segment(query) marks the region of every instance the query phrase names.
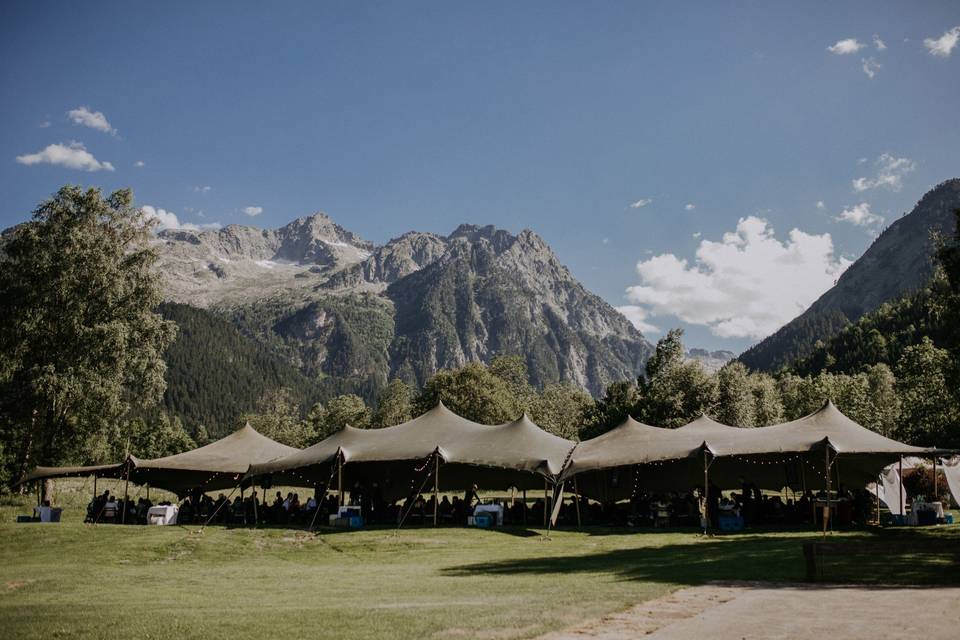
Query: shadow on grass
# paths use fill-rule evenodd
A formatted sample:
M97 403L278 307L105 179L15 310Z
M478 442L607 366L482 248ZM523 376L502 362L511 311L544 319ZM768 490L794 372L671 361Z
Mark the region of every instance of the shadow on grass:
M806 576L802 542L817 541L820 537L786 537L770 533L760 535L750 534L720 538L705 538L693 543L611 550L583 555L549 556L467 564L444 568L446 575L457 576L534 574L543 576L583 573L607 573L624 580L694 585L709 582L745 582L790 583L802 582ZM905 533L855 535L831 541L850 545L849 552L832 556L824 562L823 575L827 583L862 584L918 588L960 584L960 573L956 569L960 553L955 538L945 545L943 538ZM908 541L905 551L877 556L867 553L857 553L860 544L881 541Z

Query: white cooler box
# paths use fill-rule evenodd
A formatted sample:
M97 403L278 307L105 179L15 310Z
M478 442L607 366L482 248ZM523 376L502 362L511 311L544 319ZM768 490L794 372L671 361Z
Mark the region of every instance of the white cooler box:
M165 505L161 506L154 506L149 509L147 515L147 523L150 525L175 525L177 522L178 507L174 505Z

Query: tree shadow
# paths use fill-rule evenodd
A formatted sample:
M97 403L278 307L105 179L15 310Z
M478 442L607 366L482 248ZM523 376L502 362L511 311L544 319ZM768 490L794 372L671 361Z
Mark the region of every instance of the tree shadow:
M610 550L584 555L559 555L468 564L444 568L443 573L453 576L536 574L547 577L555 574L608 573L622 580L692 585L714 582L800 583L806 579L802 543L819 541L819 536L802 537L765 534L761 535L742 535L735 538L704 538L692 543ZM960 584L960 574L956 570L960 552L955 540L946 545L937 537L913 536L860 535L842 538L842 544L850 546L849 552L829 556L823 562L823 581L833 583L921 587ZM903 539L911 543L902 551L875 556L868 553L857 553L859 544L879 540Z

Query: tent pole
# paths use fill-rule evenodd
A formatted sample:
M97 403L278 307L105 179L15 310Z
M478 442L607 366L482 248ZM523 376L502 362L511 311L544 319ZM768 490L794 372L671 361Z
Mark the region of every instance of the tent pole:
M704 535L708 535L709 521L709 499L708 495L709 489L709 482L708 475L709 467L707 458L708 454L705 447L703 454L704 454L704 482L703 505L703 521Z
M434 496L433 515L433 526L436 527L438 523L438 490L439 482L438 478L439 468L439 455L435 453L434 460L434 490L433 492Z
M823 537L826 538L828 520L830 516L830 500L831 482L829 456L829 446L825 444L825 474L826 496L826 501L823 514Z
M899 459L899 482L900 504L900 515L905 517L905 493L903 485L903 456L901 455Z
M577 479L575 475L573 479L574 483L575 503L576 509L577 525L579 531L582 525L581 517L580 502L580 496L578 488Z
M343 458L342 452L338 458L338 467L337 471L338 483L338 489L339 497L338 508L343 506L344 500L344 493L342 475Z
M146 499L149 501L150 488L149 483L146 486Z
M129 474L129 467L130 465L128 457L125 473L124 506L122 516L122 524L125 524L126 516L128 509L128 496Z
M98 477L95 473L94 475L93 488L93 496L95 500L97 496L97 483Z
M881 510L879 491L882 485L882 475L878 474L876 489L876 504L877 520L876 524L879 526L881 521L880 516L880 508Z
M933 487L934 501L937 501L938 497L937 476L937 458L935 454L932 459L933 459Z
M252 494L253 503L254 519L254 524L256 528L258 525L258 512L256 490L254 488ZM252 487L256 486L252 484Z
M522 494L523 496L523 525L526 526L527 522L527 491L525 487Z
M544 520L543 524L545 528L548 526L549 513L550 509L549 502L549 494L548 483L546 479L544 481Z

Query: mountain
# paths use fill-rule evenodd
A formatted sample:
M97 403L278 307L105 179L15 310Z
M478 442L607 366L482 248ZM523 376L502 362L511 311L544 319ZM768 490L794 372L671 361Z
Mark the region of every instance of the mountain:
M541 237L527 229L516 235L491 226L462 225L448 236L411 231L379 247L340 227L324 214L313 214L271 231L236 224L216 231L168 230L159 233L156 242L168 300L209 310L329 391L358 392L369 398L393 376L419 385L438 370L476 361L487 362L498 354L523 354L535 385L565 380L598 395L613 380L636 377L653 348L625 317L584 287L572 275Z
M237 422L242 413L255 410L257 401L263 396L282 388L289 392L293 400L305 407L321 398L319 388L298 370L254 340L244 335L231 323L205 310L177 303L163 303L159 310L162 316L177 323L179 335L164 355L167 368L167 383L163 403L168 410L180 416L190 425L204 425L213 436L225 435L237 427Z
M949 238L955 227L952 211L960 207L960 179L951 179L938 185L923 196L912 211L887 227L860 258L844 272L833 287L825 293L802 314L785 325L775 333L741 354L739 360L752 369L774 371L810 355L819 341L829 340L846 326L889 301L897 300L920 289L929 281L934 269L935 233Z
M705 371L712 373L718 371L728 362L737 358L736 353L726 350L720 350L710 351L706 349L698 348L690 348L685 352L684 356L686 360L699 362L703 367Z

